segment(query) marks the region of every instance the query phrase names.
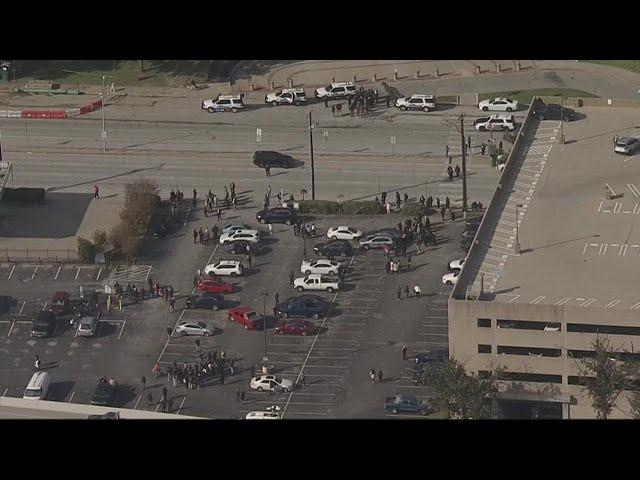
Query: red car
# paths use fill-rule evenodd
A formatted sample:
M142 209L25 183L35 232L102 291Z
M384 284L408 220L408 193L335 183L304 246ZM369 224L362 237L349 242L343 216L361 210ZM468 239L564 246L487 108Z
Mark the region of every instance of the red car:
M276 334L281 335L285 334L294 335L313 335L316 331L317 327L313 322L305 320L293 320L289 321L285 321L279 322L276 326L275 330Z
M211 279L204 279L200 281L197 285L197 289L204 292L209 293L233 293L233 284L227 283L223 281L216 277Z
M70 294L65 291L57 291L50 302L50 311L56 316L63 316L71 313L71 309Z
M233 308L228 311L228 316L229 320L237 323L243 326L247 330L252 329L250 330L262 329L264 326L264 318L256 312L252 307L240 307Z

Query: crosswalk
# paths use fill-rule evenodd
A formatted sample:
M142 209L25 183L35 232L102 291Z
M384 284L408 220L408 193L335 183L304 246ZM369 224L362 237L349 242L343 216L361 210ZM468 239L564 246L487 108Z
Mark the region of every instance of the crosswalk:
M149 277L152 267L148 265L119 265L114 269L109 277L109 283L112 284L116 282L122 283L141 282L146 282Z

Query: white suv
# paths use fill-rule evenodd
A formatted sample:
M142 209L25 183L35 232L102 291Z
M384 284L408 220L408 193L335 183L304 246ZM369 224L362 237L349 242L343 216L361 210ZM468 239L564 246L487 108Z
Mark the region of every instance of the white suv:
M284 89L278 92L265 95L265 103L274 106L290 104L293 104L297 106L307 103L306 92L300 88L292 88L290 89Z
M207 265L204 270L204 275L214 274L220 276L237 276L242 275L243 271L243 265L239 261L231 260L222 260L217 263Z
M434 95L426 94L418 94L408 97L403 97L396 99L395 106L403 111L412 110L420 110L426 112L436 109L436 101Z
M498 114L487 117L482 117L475 120L473 125L476 130L483 131L504 131L506 130L511 131L515 130L515 124L513 115Z
M321 99L333 99L342 98L356 94L356 89L355 85L351 82L339 82L337 83L332 83L326 87L321 87L315 90L315 97Z
M228 111L235 112L244 109L243 96L241 95L219 95L216 98L203 101L201 107L211 113Z

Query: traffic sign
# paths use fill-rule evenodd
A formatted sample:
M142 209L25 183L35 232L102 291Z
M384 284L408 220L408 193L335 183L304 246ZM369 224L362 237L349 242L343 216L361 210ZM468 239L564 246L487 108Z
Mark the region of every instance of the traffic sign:
M262 139L262 130L261 128L257 128L256 131L256 142L260 143Z
M395 136L391 136L390 139L391 144L395 145L396 143L397 145L397 137Z
M101 134L102 139L103 138L107 138L107 131L105 130L103 130Z

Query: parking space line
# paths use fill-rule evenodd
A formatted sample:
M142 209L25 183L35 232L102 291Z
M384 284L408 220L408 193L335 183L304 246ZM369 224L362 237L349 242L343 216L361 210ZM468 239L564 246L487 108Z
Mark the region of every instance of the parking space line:
M178 407L177 414L179 415L182 408L186 399L186 396L184 396L179 408Z
M119 341L124 330L126 323L126 319L122 324L121 330L118 336L118 339Z
M100 268L97 275L96 280L97 282L99 279L102 271L102 267L100 267Z
M616 300L609 303L610 304L605 305L605 308L610 309L614 307L619 303L622 301L620 300Z
M135 410L136 410L140 401L142 397L142 395L141 393L138 397L138 398L133 408Z
M47 300L44 304L42 311L45 311L48 303L48 302Z
M11 333L16 322L14 322L16 321L12 322L11 326L7 335L7 339L9 337Z
M8 390L8 386L4 391L2 397L6 397L5 396Z
M12 268L8 277L8 279L11 279L11 277L16 267L15 263Z
M75 394L75 390L74 392L73 390L68 400L66 401L69 403L71 402Z
M23 301L23 303L18 313L20 315L21 315L23 310L26 303L26 301Z
M38 269L38 265L37 264L31 277L32 281L33 280Z
M81 269L83 267L78 267L78 268L77 272L75 276L75 280L77 280Z
M56 274L54 278L54 280L57 280L62 267L63 266L59 266L59 267Z

